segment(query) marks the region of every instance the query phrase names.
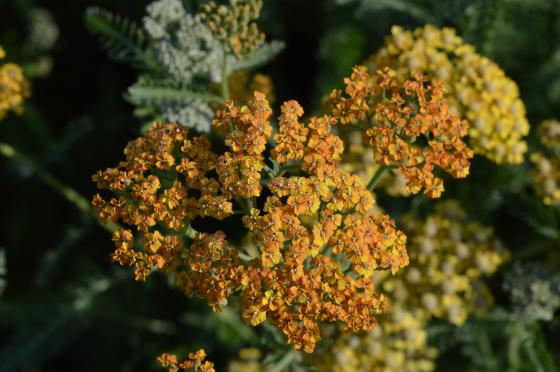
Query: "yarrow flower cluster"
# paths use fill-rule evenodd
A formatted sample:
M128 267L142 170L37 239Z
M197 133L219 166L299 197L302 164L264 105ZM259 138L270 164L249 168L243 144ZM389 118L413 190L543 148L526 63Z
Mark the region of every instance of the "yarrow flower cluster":
M504 289L509 292L514 312L518 317L524 320L545 321L550 321L554 318L554 314L560 307L560 277L556 276L541 265L534 263L514 266L512 271L507 274L504 285Z
M205 3L201 5L201 17L218 39L222 41L226 51L238 58L242 58L249 55L263 44L265 40L265 35L259 30L255 21L259 17L263 4L263 0L244 0L242 1L236 1L229 7L222 4L217 4L212 1Z
M306 125L300 121L304 111L295 100L282 104L278 133L274 135L269 119L272 113L264 94L256 92L247 105L240 107L227 100L212 122L215 130L225 132L227 151L216 154L206 136L189 137L187 128L176 124L155 124L144 136L130 143L125 149L126 161L93 176L99 188L111 191L116 195L105 200L100 194L94 195L93 204L102 219L123 222L133 228L117 230L113 238L116 248L112 258L121 264L134 266L137 280L144 280L154 267L166 273L175 271L177 284L188 294L206 298L215 311L220 311L232 295L239 294L243 304L243 317L254 326L268 319L287 336L287 342L310 353L320 339L320 323L325 322L341 322L351 331L374 329L376 315L384 311L386 300L375 288L374 271L390 269L394 274L408 264L405 236L388 216L373 214L374 198L358 177L341 170L338 166L343 149L342 141L330 129L338 121L332 116L312 117ZM223 231L197 232L192 226L203 218L222 219L242 214L242 221L257 248L257 256L250 257L238 247L230 246ZM270 159L265 159L267 144L273 140L275 144L270 151Z
M158 0L147 6L147 15L144 19L144 27L147 33L155 43L159 61L172 77L184 82L190 82L195 76L200 75L208 77L215 82L219 82L221 78L221 68L223 61L223 49L209 27L204 23L199 15L191 15L185 9L181 0Z
M555 120L547 120L540 125L538 130L539 138L545 148L545 152L535 152L531 154L530 159L534 166L531 173L536 191L546 205L560 205L560 122Z
M524 105L520 98L517 85L492 61L479 55L473 46L463 42L453 29L449 28L440 29L432 25L427 25L410 32L398 26L393 27L384 47L369 59L373 70L388 66L394 68L402 79L410 78L416 71L441 80L446 96L456 114L469 120L472 124L469 130L469 144L475 152L482 155L499 164L506 163L521 164L528 145L522 139L530 132Z
M262 353L259 349L253 348L245 348L240 350L237 358L231 361L228 365L228 372L262 372L266 368L261 361L262 357Z
M427 344L427 325L432 317L444 319L456 325L462 325L469 314L481 306L479 297L485 293L480 278L492 275L507 257L507 253L495 237L491 228L483 226L476 222L469 222L456 201L446 201L436 206L436 211L424 220L417 220L410 217L406 220L405 229L409 237L410 265L393 277L381 272L380 283L385 292L391 294L392 304L380 320L378 327L368 334L361 336L343 334L338 337L328 353L332 358L326 361L325 369L335 371L431 371L435 369L435 359L438 353L437 349Z
M406 190L414 194L424 190L425 194L433 198L439 198L444 189L443 180L434 174L436 167L441 168L455 178L464 178L469 174L470 158L474 155L461 138L467 134L468 123L460 120L450 112L439 83L429 84L425 78L418 74L411 80L399 82L395 71L388 68L378 71L376 77L371 76L364 66L358 66L353 69L352 77L345 79L345 91L334 90L329 97L333 115L343 124L356 125L365 128L365 142L372 147L375 161L383 167L396 168L406 180Z
M468 221L464 211L455 201L446 201L436 206L435 213L428 216L425 220L405 219L405 229L410 237L411 261L416 263L403 272L401 281L390 278L384 282L384 288L389 291L389 287L394 287L390 292L400 294L407 303L423 308L432 316L445 319L456 325L462 325L475 304L476 296L476 282L484 276L491 276L508 257L508 253L503 247L500 241L496 239L492 228L483 226L474 221Z
M258 73L251 76L248 70L243 69L236 71L229 76L229 92L231 100L239 104L246 104L251 98L253 92L257 91L264 94L272 106L275 102L274 84L270 76Z
M336 339L323 360L317 360L318 370L336 372L368 372L372 371L401 372L433 371L435 367L435 360L438 354L437 348L428 345L428 332L426 324L425 314L407 310L398 303L392 305L374 330L362 335L357 335L341 333Z
M158 361L163 368L167 368L169 372L176 372L180 371L191 372L215 372L214 365L212 362L205 360L207 355L204 349L200 349L194 353L189 353L187 359L180 363L177 355L166 353L164 353L157 358Z
M0 120L6 117L10 111L20 115L23 111L23 105L24 99L30 96L30 85L23 73L23 69L19 65L12 63L7 63L0 66ZM0 59L5 58L5 52L0 45Z

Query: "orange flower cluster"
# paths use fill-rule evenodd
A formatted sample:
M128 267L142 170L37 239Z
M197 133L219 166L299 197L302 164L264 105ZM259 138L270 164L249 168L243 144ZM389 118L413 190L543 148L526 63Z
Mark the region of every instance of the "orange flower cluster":
M162 367L167 368L169 372L177 372L180 370L187 372L194 372L198 371L203 372L215 372L214 365L211 361L205 361L207 355L204 349L200 349L194 353L189 353L188 358L184 361L179 363L178 358L175 354L164 353L157 358L158 361Z
M136 269L136 280L144 280L148 276L152 267L156 266L166 272L171 272L177 267L179 254L182 250L182 237L189 221L197 216L222 219L233 213L232 204L220 191L219 182L206 174L216 167L217 157L210 149L210 141L205 137L196 137L188 140L186 127L175 124L163 124L156 121L155 126L148 130L145 136L129 143L125 150L126 160L117 167L98 172L92 177L99 189L107 189L118 195L106 201L98 193L94 196L92 204L104 221L121 221L136 228L140 232L144 233L143 241L144 251L139 252L132 249L134 239L132 231L124 229L116 231L113 237L116 247L113 259L123 265L134 265Z
M224 195L231 197L251 198L260 196L262 188L260 184L261 173L264 168L264 158L262 154L272 133L272 127L268 120L272 112L264 94L257 92L248 104L240 109L231 101L227 101L224 105L224 109L218 111L212 123L213 127L219 130L229 130L225 143L232 151L226 152L218 158L216 168Z
M423 189L425 194L433 198L439 197L444 189L443 180L433 173L438 166L455 178L463 178L468 175L470 163L473 153L461 139L467 134L468 124L453 115L444 99L440 83L429 84L426 79L419 74L415 75L414 79L403 82L397 79L395 71L387 68L377 72L377 78L372 77L364 66L356 66L350 78L345 79L346 90L334 90L330 96L333 116L343 124L352 124L365 128L365 141L372 146L375 160L378 164L392 168L397 168L406 180L407 191L416 194Z
M106 200L97 194L92 202L103 219L123 222L135 228L141 236L142 248L134 246L135 240L131 230L121 229L114 236L116 248L113 258L121 264L136 266L136 278L143 281L154 267L166 272L177 271L177 284L188 294L206 298L215 311L221 310L231 295L240 294L243 304L243 317L253 325L258 325L267 318L286 335L295 348L311 352L320 338L320 322L343 322L352 331L371 330L375 324L375 316L383 311L387 300L375 290L374 271L390 269L394 273L408 264L405 236L388 216L373 215L374 198L359 178L337 168L343 148L342 140L330 131L336 120L329 116L311 118L307 124L299 123L304 110L294 100L284 103L279 120L279 132L273 136L269 119L271 112L266 96L257 92L247 105L238 107L228 100L212 122L215 129L227 132L225 143L228 149L220 155L214 153L206 136L189 139L185 126L158 123L142 137L130 143L125 150L126 161L93 177L100 188L112 191L118 196ZM191 225L203 218L222 219L239 213L259 253L250 257L239 247L229 246L224 232L195 232ZM274 136L275 144L270 153L272 168L266 164L263 154Z
M308 177L276 177L268 186L272 194L266 200L262 216L255 208L243 221L253 235L260 252L260 259L251 263L241 279L244 286L242 294L245 309L244 316L254 324L262 323L268 314L272 322L284 332L295 347L311 352L320 338L318 321L342 321L353 331L372 329L375 324L374 314L382 311L385 304L383 296L377 296L372 276L374 270L389 268L394 272L408 264L404 234L395 229L394 222L386 216L368 215L374 204L373 197L357 176L351 175L336 168L336 157L323 157L334 152L327 150L335 144L334 149L341 147L340 139L329 132L328 123L333 122L329 117L311 119L308 127L295 123L303 111L293 100L282 107L280 134L276 136L277 144L272 152L279 161L284 157L301 162L301 169L307 173ZM345 263L334 259L343 255ZM303 150L296 144L304 144Z

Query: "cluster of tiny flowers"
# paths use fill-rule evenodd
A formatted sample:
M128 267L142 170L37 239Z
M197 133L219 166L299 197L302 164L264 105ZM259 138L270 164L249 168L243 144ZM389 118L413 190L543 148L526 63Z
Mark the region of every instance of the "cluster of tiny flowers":
M368 372L372 371L399 372L433 371L435 367L435 359L438 354L437 348L427 345L428 332L426 325L426 314L421 311L410 311L405 309L399 304L392 304L388 311L379 322L378 326L372 331L360 336L342 333L338 336L326 355L327 359L316 361L320 370L334 372Z
M538 132L539 138L542 144L549 148L553 150L560 150L560 121L556 120L545 120L539 125Z
M446 201L436 206L436 212L423 220L408 219L405 223L405 230L410 237L409 245L411 253L410 258L413 264L397 278L387 278L382 287L395 295L395 301L407 301L408 306L422 308L432 316L444 319L456 325L462 325L476 304L479 282L482 277L492 275L508 257L508 253L495 236L492 228L483 226L474 221L468 222L465 213L455 201Z
M117 195L105 201L98 193L92 202L103 220L121 221L137 230L138 239L127 229L118 230L113 237L116 247L113 259L121 264L135 266L137 280L144 280L154 267L166 272L177 271L176 282L188 294L206 298L215 311L221 310L231 295L239 293L243 304L243 317L254 326L268 319L286 335L289 343L310 353L320 339L320 322L342 322L351 331L374 329L376 315L384 310L386 303L383 295L376 292L373 276L375 271L389 269L394 273L408 264L404 234L395 228L395 223L387 215L373 215L374 198L358 177L343 171L337 167L343 148L342 141L330 131L336 120L330 116L312 117L306 125L299 121L304 112L297 102L289 101L283 104L279 121L279 132L273 136L269 118L272 113L264 94L256 92L247 105L240 107L227 100L213 119L214 130L226 132L226 151L219 155L212 151L209 140L204 136L189 138L187 128L178 125L158 123L142 137L130 143L125 150L126 161L93 176L99 188L111 190ZM194 232L189 221L202 218L223 219L235 213L243 215L242 220L256 247L258 255L240 260L246 253L229 245L223 232ZM276 145L269 151L274 170L266 165L264 156L267 145L273 138ZM135 240L144 246L135 249Z
M529 128L524 105L520 98L517 85L493 62L479 55L473 46L463 42L453 29L447 28L440 29L432 25L427 25L410 32L398 26L393 27L384 47L371 58L372 70L388 66L395 69L401 78L406 79L416 71L441 80L444 84L446 95L454 111L460 116L469 120L472 124L469 130L469 143L475 152L484 156L497 163L522 163L528 145L522 139L528 134Z
M396 78L396 72L388 68L378 71L376 77L370 76L365 66L356 66L350 78L345 79L345 91L333 90L329 99L334 117L342 123L365 127L365 142L372 147L375 161L380 165L398 169L406 181L406 190L414 195L422 190L427 196L434 198L440 197L444 189L443 180L434 174L436 167L441 168L455 178L464 178L469 174L470 158L474 155L461 138L467 134L467 122L459 120L449 110L439 83L429 84L421 75L416 74L413 79L402 82Z
M207 355L204 349L200 349L194 353L189 353L187 359L180 363L177 356L173 354L165 353L159 356L157 360L163 368L167 368L169 372L176 372L180 371L191 372L215 372L214 365L212 362L205 360Z
M174 79L185 82L189 82L196 76L205 75L215 82L219 82L221 77L221 67L223 63L223 50L219 42L214 36L211 30L204 23L199 15L192 15L187 12L181 0L159 0L150 4L147 8L147 15L144 19L144 28L155 44L159 61Z
M435 359L438 353L437 349L427 344L427 325L432 317L442 318L456 325L462 325L470 313L485 306L479 299L486 293L479 278L493 274L508 255L494 235L491 228L485 227L476 222L468 222L462 209L453 201L446 201L436 206L436 212L422 221L409 218L405 225L409 238L410 266L393 277L381 272L376 274L384 291L391 294L392 304L379 321L379 325L371 332L361 336L343 334L339 335L330 350L331 359L326 362L325 370L336 371L429 371L435 370Z
M180 123L186 126L187 122L189 127L196 130L200 133L208 133L212 129L210 124L214 114L213 109L205 101L197 99L190 99L188 100L184 100L180 103L170 102L162 102L160 106L162 118L168 122Z
M253 348L246 348L239 351L238 358L231 361L228 365L228 372L258 372L265 371L265 367L261 361L262 357L262 353L259 349Z
M23 112L23 102L25 98L29 97L30 93L30 85L23 73L23 69L15 63L7 63L0 66L0 121L11 111L20 114ZM5 58L5 52L0 45L0 59Z
M542 152L535 152L530 155L530 159L534 166L531 173L537 194L541 197L546 205L560 205L560 122L553 120L543 121L538 130L539 137L541 142L544 146L546 151Z
M554 314L560 307L560 280L541 265L530 263L531 264L519 265L514 266L513 270L506 275L504 289L509 292L514 312L519 318L525 320L546 321L550 321L554 318Z
M53 18L53 15L48 10L41 8L33 8L31 14L31 19L29 33L29 42L34 49L41 52L46 52L53 48L54 45L59 36L59 29Z
M343 155L341 163L341 167L345 170L359 176L366 182L370 181L380 167L377 163L370 161L373 157L374 151L372 147L364 143L364 139L360 132L352 130L349 131L345 130L340 134L347 146L347 150ZM411 195L407 190L407 181L401 172L390 172L380 179L377 187L385 192L389 195L394 197L403 196L407 197Z
M274 85L270 76L258 73L251 76L248 70L243 69L236 71L229 76L229 92L231 100L237 103L245 103L249 101L252 96L252 92L257 91L264 94L271 105L275 103Z
M235 1L232 5L228 6L211 1L201 5L201 17L208 26L213 32L217 39L221 40L227 52L239 59L249 55L264 43L265 39L265 35L259 31L257 25L254 21L259 17L263 4L263 0L243 0L241 1Z

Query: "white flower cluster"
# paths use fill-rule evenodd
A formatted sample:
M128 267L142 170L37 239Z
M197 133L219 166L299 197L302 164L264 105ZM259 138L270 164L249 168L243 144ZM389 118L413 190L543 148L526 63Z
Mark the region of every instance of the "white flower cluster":
M202 101L198 100L193 100L185 103L177 104L162 105L161 108L163 119L167 122L173 122L190 127L202 133L206 133L210 132L212 119L214 115L214 112L209 105Z
M41 8L34 8L31 12L31 21L29 27L29 42L32 47L38 51L43 52L49 51L53 47L59 36L59 29L53 18L52 14L48 10Z
M198 15L188 14L180 0L159 0L150 4L147 8L148 15L144 18L144 27L148 35L152 38L156 45L159 61L172 77L183 82L189 82L196 76L207 76L212 82L219 82L221 78L221 69L223 61L223 49L219 41L215 39L210 29L203 23Z
M534 263L529 263L524 265L516 265L513 269L506 277L504 287L510 294L514 312L522 319L550 321L554 318L554 314L560 307L560 282L558 278L553 276L543 267Z

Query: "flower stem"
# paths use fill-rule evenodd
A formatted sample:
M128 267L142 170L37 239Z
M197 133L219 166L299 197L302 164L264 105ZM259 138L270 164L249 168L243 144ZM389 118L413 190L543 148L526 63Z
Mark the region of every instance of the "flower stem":
M90 206L90 202L72 188L64 184L49 173L39 167L32 159L18 151L9 144L0 142L0 154L6 157L26 166L32 170L40 179L57 192L63 196L66 200L72 204L86 216L95 218L108 232L113 232L119 228L118 224L112 223L105 223L101 221Z
M221 95L224 100L226 100L230 99L229 88L228 74L227 67L227 54L224 49L223 60L221 75Z
M190 221L186 227L185 231L185 235L191 239L193 239L195 238L198 231L191 226Z
M288 366L292 363L297 355L297 351L296 350L292 350L287 353L276 363L266 370L268 372L278 372L285 371Z
M370 180L367 185L367 189L372 193L374 189L382 175L389 169L395 168L393 166L383 165L381 165Z

